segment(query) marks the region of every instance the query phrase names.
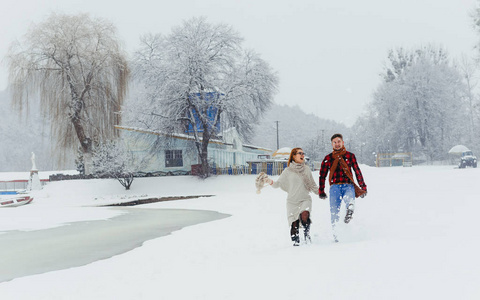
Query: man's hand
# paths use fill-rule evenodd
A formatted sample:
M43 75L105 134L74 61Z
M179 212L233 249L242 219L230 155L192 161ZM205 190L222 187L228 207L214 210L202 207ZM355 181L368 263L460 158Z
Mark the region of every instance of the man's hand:
M326 193L323 192L319 194L319 198L322 199L327 199L328 198L326 194Z
M360 196L360 198L364 198L367 194L367 192L366 192Z

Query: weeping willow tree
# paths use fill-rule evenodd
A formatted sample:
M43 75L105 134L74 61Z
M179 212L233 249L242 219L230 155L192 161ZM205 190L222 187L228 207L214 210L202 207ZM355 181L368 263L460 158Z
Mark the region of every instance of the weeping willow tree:
M53 13L44 22L32 25L21 41L13 42L7 55L9 71L9 87L12 92L14 106L22 112L32 95L38 95L44 115L50 117L53 135L57 138L58 149L79 148L87 159L92 152L94 144L116 137L114 126L120 122L118 112L125 98L129 73L126 59L116 35L116 28L110 23L101 19L92 19L88 14L70 15Z

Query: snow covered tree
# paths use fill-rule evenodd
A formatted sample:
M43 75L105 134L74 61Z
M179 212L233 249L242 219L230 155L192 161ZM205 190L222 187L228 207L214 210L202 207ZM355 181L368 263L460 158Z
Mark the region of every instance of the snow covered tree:
M394 49L389 50L387 63L384 65L385 73L382 75L385 82L392 82L403 74L403 72L413 65L421 59L427 57L435 64L439 64L448 61L448 53L443 49L430 46L419 48L413 51L409 51L401 47Z
M475 134L475 132L478 132L480 128L480 104L479 97L475 91L477 87L478 83L478 62L465 56L463 56L460 65L460 71L466 85L465 97L467 105L468 122L464 122L464 124L468 129L468 144L477 149L480 149L480 137Z
M194 18L184 22L182 26L174 28L169 36L150 35L143 38L141 47L135 57L135 76L144 85L144 92L138 104L137 122L152 129L171 133L189 131L195 137L195 144L202 167L202 177L208 176L209 171L207 149L210 139L219 135L220 116L225 127L235 127L244 140L248 140L254 129L254 125L271 104L277 85L277 77L266 62L255 52L242 50L242 38L229 25L223 24L214 25L207 22L205 18Z
M91 152L93 143L115 137L114 125L119 124L119 115L114 113L119 111L125 97L129 72L126 60L116 36L116 30L112 24L102 19L93 19L85 14L75 15L57 14L53 13L44 22L32 25L21 42L13 43L7 56L9 67L9 84L13 94L13 103L21 110L28 102L30 94L39 93L44 113L51 118L52 132L57 138L59 147L74 149L80 146L87 159Z
M368 116L373 119L367 123L372 127L367 129L376 133L377 152L388 152L405 151L421 153L426 155L428 160L444 159L447 154L449 148L461 141L463 133L459 126L466 117L465 93L466 87L456 66L451 63L445 51L431 47L424 47L408 53L399 51L400 55L389 55L393 68L387 68L383 83L379 86L374 95L374 101L370 107ZM367 136L369 132L359 133L360 135ZM368 122L361 120L364 124Z
M478 132L480 129L480 98L477 91L473 92L475 89L475 83L477 79L475 76L478 69L478 63L480 60L480 38L476 41L476 44L475 48L477 52L475 59L476 63L470 62L467 63L463 62L462 71L468 84L469 90L467 94L467 98L470 104L470 120L472 127L472 138L473 147L480 151L480 138L477 134L473 134L474 132ZM473 23L473 28L480 37L480 5L480 1L478 1L475 9L471 15Z
M124 186L126 190L129 190L134 178L134 167L135 161L132 153L127 150L121 141L107 141L95 147L92 158L92 171L99 176L108 176L116 179Z
M85 164L84 159L83 152L79 150L77 153L77 156L75 160L76 169L81 175L85 175Z

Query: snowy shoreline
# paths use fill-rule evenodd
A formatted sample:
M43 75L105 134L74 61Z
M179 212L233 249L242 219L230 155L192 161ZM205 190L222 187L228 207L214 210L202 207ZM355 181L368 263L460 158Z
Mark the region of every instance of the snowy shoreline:
M121 210L123 214L107 220L81 221L54 228L32 231L10 231L0 236L0 256L2 260L2 271L0 275L0 282L9 281L16 278L86 265L90 263L124 253L140 246L146 241L170 234L185 227L221 219L229 216L214 211L159 209L144 209L112 208L117 210ZM22 264L20 269L18 265L17 257L21 257Z
M366 198L357 200L353 221L344 227L339 243L333 243L330 226L329 201L313 197L312 224L312 244L293 247L290 240L285 207L286 194L278 189L265 188L260 195L255 194L254 175L212 177L205 180L187 176L136 179L130 191L125 191L116 180L100 180L53 182L47 184L32 203L23 207L0 210L0 231L11 230L29 231L56 227L75 221L106 220L121 214L112 208L92 207L140 195L151 197L216 194L215 197L170 201L135 206L130 209L178 209L218 211L231 217L184 228L169 235L147 241L140 247L116 256L78 267L19 278L0 284L0 293L4 299L235 299L261 298L281 300L314 296L329 299L479 299L480 287L470 283L480 281L480 241L476 238L477 218L476 213L480 208L477 185L480 178L480 169L456 169L450 166L375 168L361 165L369 192ZM318 178L318 172L313 172L314 178ZM15 263L22 264L20 256Z

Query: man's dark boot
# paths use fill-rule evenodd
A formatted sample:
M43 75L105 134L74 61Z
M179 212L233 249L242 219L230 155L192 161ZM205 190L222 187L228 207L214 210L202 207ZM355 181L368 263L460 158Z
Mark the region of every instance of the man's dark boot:
M347 208L347 209L346 215L344 221L345 223L349 223L353 217L354 210L354 206L353 204L349 204Z

